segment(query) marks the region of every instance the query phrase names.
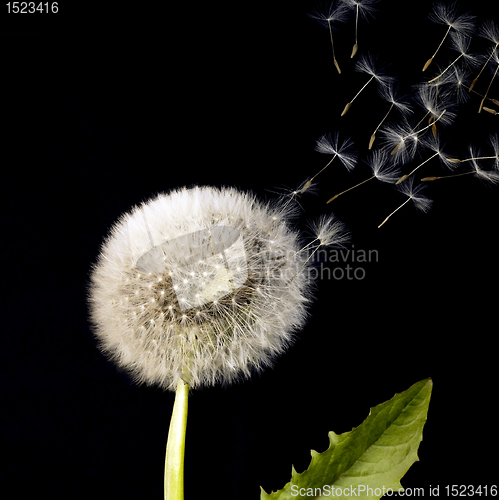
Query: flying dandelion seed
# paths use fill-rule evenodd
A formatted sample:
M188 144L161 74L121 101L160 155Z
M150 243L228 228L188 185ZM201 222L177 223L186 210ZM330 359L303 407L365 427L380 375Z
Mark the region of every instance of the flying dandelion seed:
M424 165L429 162L433 159L437 157L439 158L442 164L450 168L455 167L458 162L452 159L444 152L439 139L431 137L431 138L423 140L423 146L431 150L435 153L429 157L417 166L409 173L405 175L398 179L396 183L397 185L405 181L410 177L420 168Z
M416 141L429 129L431 129L436 139L436 125L438 121L445 126L450 125L454 120L456 115L452 110L454 103L450 101L451 97L448 93L439 93L438 87L426 83L418 86L417 101L426 111L425 115L421 118L417 124L412 127L400 138L391 151L392 155L399 154L404 151L407 145L407 140L411 138ZM388 141L393 141L396 137L391 128L389 128L384 131L387 136ZM418 127L428 118L428 125L418 129Z
M432 202L429 198L422 193L424 189L424 185L420 184L414 187L413 184L413 177L406 182L398 186L399 191L406 196L407 196L407 200L404 202L384 219L384 221L377 227L379 228L385 224L388 220L394 214L408 203L412 201L417 209L421 211L426 213L431 208Z
M426 113L417 124L414 128L415 129L420 126L423 121L428 118L428 123L432 125L438 120L442 126L447 126L452 124L456 117L456 113L452 110L455 108L455 104L449 94L440 92L439 85L423 84L418 86L416 98L418 103L426 112Z
M494 152L494 155L483 156L475 146L469 145L469 151L470 157L462 160L457 159L453 160L456 163L467 163L471 166L471 170L455 174L443 176L431 176L422 178L421 181L425 182L464 176L467 175L473 175L487 182L494 184L499 183L499 139L497 135L494 135L489 138L489 142ZM480 161L494 160L493 168L488 170L483 169L479 164Z
M411 140L412 143L414 143L414 150L420 142L421 138L419 137L430 128L434 127L436 123L442 118L446 110L443 110L441 114L436 118L434 122L420 129L416 130L414 128L409 132L405 136L401 137L400 141L394 148L391 152L392 155L398 155L401 151L405 149L408 141Z
M350 234L345 228L345 226L333 216L322 215L318 220L309 224L315 239L303 248L302 251L307 251L309 254L302 267L306 266L315 254L321 247L328 246L343 247L350 239Z
M479 114L482 110L484 105L484 103L488 96L488 94L491 88L492 84L498 73L499 67L499 53L497 49L495 49L492 54L492 58L496 65L496 67L485 94L480 104L479 110Z
M414 127L405 120L381 128L381 132L384 137L383 142L384 148L386 148L397 163L401 164L405 164L414 158L420 145L418 135L414 133Z
M471 42L471 38L458 32L454 32L449 36L451 37L452 47L455 50L459 53L458 57L453 61L438 75L427 83L431 83L439 79L461 59L465 60L467 65L473 66L477 65L478 61L477 57L469 52L469 46Z
M336 58L333 37L333 28L334 24L339 23L346 22L349 16L349 8L340 0L331 2L326 9L318 10L308 15L312 18L317 21L322 25L327 26L329 31L334 64L339 74L341 74L341 70Z
M358 50L358 26L359 16L366 19L370 16L372 16L376 9L375 5L379 0L342 0L349 8L355 10L355 42L351 54L351 58L355 57Z
M422 71L426 71L426 70L432 62L452 29L463 35L471 35L471 34L475 27L474 16L467 14L458 15L456 3L438 2L434 5L433 10L430 14L430 20L438 24L442 24L448 27L446 32L436 50L429 60L425 64Z
M403 117L408 114L412 112L410 105L402 99L398 99L395 92L393 83L391 81L386 85L381 85L379 88L380 96L390 104L389 109L379 124L378 124L370 138L368 149L371 150L374 142L376 138L376 133L386 120L394 108L398 110L402 115Z
M374 150L365 162L371 167L373 175L361 182L337 194L329 199L326 203L330 203L341 195L354 189L364 184L373 179L377 179L385 183L395 183L400 176L398 168L394 164L390 164L388 154L383 150Z
M454 96L456 103L466 103L470 98L469 88L467 84L470 80L471 72L470 68L456 66L446 75L448 76L441 79L451 95Z
M337 157L349 171L355 167L357 159L357 155L354 149L354 145L352 139L347 139L340 143L339 138L339 134L335 133L333 136L330 134L325 134L317 140L315 148L320 153L332 155L332 159L318 172L310 179L305 184L301 190L301 193L305 192L311 185L315 178L325 170L335 159Z
M364 85L357 93L354 97L345 107L341 115L342 116L347 113L354 101L369 84L374 80L378 82L381 86L385 86L393 81L393 77L386 75L385 70L383 66L378 69L376 67L376 59L370 54L361 56L355 65L355 71L365 73L371 76L369 80Z
M490 20L486 20L480 28L479 32L479 36L485 38L495 45L491 50L489 56L484 63L480 70L478 74L472 82L469 88L470 93L472 91L479 78L493 56L494 52L496 51L499 46L499 27L494 22Z

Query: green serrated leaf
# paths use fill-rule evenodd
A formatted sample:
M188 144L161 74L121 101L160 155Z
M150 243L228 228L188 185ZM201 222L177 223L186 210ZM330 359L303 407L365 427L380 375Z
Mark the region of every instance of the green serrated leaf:
M426 421L432 386L432 379L426 379L415 384L406 391L395 395L392 399L371 409L370 414L362 424L351 431L338 435L333 432L329 432L330 446L323 454L312 451L312 459L309 468L302 473L298 473L292 467L292 479L282 490L268 494L262 489L261 500L285 500L305 498L334 500L348 497L378 499L389 490L397 491L403 489L400 483L401 479L413 463L418 460L417 451L422 438L422 430Z

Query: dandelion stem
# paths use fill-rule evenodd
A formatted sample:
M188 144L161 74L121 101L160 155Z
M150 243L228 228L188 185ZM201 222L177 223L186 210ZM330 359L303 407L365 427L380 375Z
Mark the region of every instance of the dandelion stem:
M327 203L329 203L341 195L369 181L375 178L375 176L373 176L369 178L347 189L337 194L328 200Z
M396 209L390 214L385 218L385 220L377 227L379 228L384 224L385 224L390 217L396 212L400 209L407 203L411 200L411 197L410 197Z
M188 396L189 386L179 379L176 391L174 407L170 424L166 452L164 487L165 500L184 500L184 466L185 440L188 406Z

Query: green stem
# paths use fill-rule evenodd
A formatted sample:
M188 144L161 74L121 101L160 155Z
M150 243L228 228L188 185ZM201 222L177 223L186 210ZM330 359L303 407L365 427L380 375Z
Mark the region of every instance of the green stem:
M184 468L185 438L188 407L188 396L189 386L180 379L177 386L174 406L172 416L170 423L166 453L164 486L165 500L184 500Z

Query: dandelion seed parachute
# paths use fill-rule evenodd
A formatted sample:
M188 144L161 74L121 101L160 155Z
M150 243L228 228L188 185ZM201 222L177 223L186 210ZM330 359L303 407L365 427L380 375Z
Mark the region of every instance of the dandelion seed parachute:
M316 221L310 224L312 230L319 242L319 246L328 246L333 244L336 246L344 246L344 244L350 240L350 236L344 225L332 216L322 216Z
M371 168L374 177L375 177L382 182L392 184L396 182L400 176L400 171L396 165L389 162L390 159L388 153L384 150L379 149L372 152L366 161L366 162Z
M334 63L337 70L341 75L341 70L335 55L333 36L333 27L335 23L341 22L345 22L349 14L347 6L343 2L337 1L332 1L328 7L315 10L310 16L313 20L314 19L329 29L330 38Z
M417 87L417 95L416 93L417 103L428 113L426 114L431 116L434 121L438 118L440 125L445 126L452 124L456 117L456 113L453 111L456 105L452 95L445 93L440 93L435 85L423 84Z
M456 4L455 2L439 2L434 5L433 10L429 16L431 21L440 24L447 25L447 29L437 49L423 67L423 72L427 69L439 51L447 37L453 28L454 33L459 33L463 35L471 36L473 30L475 25L474 16L467 14L458 14Z
M357 160L357 153L354 147L353 141L349 138L346 139L340 143L338 132L333 135L327 133L319 138L316 143L315 150L320 153L338 156L340 160L347 169L349 171L355 168Z
M378 227L379 228L383 226L389 219L393 215L411 201L412 201L417 209L426 213L431 208L432 200L423 194L424 187L423 183L413 187L413 177L411 177L397 187L399 191L407 197L406 201L404 202L386 217Z
M297 234L290 228L288 212L279 205L272 207L260 203L251 195L227 188L196 187L162 194L123 215L112 228L102 247L99 258L92 271L89 292L91 320L102 350L120 366L129 371L139 383L157 384L165 389L174 390L180 378L193 388L232 382L272 364L272 360L286 349L293 339L293 332L304 324L311 283L307 278Z
M475 27L475 17L468 13L458 13L457 4L456 2L441 2L434 3L433 9L429 16L430 20L436 23L446 25L458 32L467 35L471 35Z
M418 139L418 134L414 132L414 128L405 121L381 128L384 138L385 147L394 157L395 161L399 164L404 164L410 161L414 158L422 142Z

